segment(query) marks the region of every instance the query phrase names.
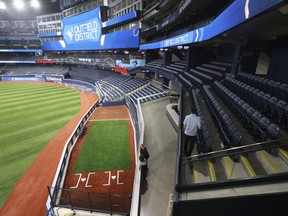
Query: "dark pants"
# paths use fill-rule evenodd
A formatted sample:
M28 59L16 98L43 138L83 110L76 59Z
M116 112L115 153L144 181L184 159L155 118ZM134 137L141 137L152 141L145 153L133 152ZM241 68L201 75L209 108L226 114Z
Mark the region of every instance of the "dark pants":
M185 134L184 135L184 152L187 157L191 156L192 152L194 148L194 146L197 136L189 136Z
M148 165L145 165L141 166L141 178L144 180L146 180L147 175L148 171Z

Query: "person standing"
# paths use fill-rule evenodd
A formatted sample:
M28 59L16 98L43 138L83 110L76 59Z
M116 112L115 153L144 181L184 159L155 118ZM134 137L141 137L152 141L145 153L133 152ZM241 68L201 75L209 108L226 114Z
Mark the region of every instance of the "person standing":
M148 187L148 184L146 179L147 175L148 168L146 159L144 157L141 153L139 157L140 167L139 167L141 171L141 194L143 194L147 191Z
M193 151L195 142L197 138L198 129L199 131L201 128L201 119L195 114L195 110L192 106L191 111L191 113L185 117L185 118L183 122L184 134L184 152L187 157L191 156L191 155Z
M147 149L144 145L145 144L140 144L140 155L143 155L146 160L147 166L147 170L148 168L148 159L150 156Z
M139 156L140 166L141 172L141 176L143 180L146 180L148 167L147 166L147 160L143 157L145 156L141 155Z

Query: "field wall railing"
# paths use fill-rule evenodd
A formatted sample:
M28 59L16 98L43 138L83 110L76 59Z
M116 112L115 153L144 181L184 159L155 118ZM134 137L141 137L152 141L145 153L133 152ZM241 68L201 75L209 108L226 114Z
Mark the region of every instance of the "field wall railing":
M88 120L95 110L99 105L99 101L96 101L89 109L79 122L71 135L65 145L62 154L56 173L50 190L49 193L51 196L48 197L46 204L47 209L50 210L51 206L51 203L55 203L57 198L59 188L62 188L63 184L63 176L65 176L69 162L69 159L75 143L76 143L80 135L81 135L82 127L85 127L85 125Z
M50 213L50 215L62 215L57 213L59 209L64 210L69 210L76 214L76 211L80 210L85 211L88 215L88 212L93 213L93 212L97 213L101 213L101 215L114 215L112 214L121 215L129 215L131 202L131 196L116 195L112 194L91 192L83 190L79 190L64 188L52 188L49 190L59 190L58 196L56 197L55 204L53 204L53 212Z
M139 214L141 198L140 190L141 186L141 172L139 168L139 162L138 157L140 153L139 145L144 142L144 133L145 125L139 98L136 105L129 97L125 97L125 100L129 110L132 119L135 132L135 164L136 166L134 180L132 196L130 214L132 216L138 216Z

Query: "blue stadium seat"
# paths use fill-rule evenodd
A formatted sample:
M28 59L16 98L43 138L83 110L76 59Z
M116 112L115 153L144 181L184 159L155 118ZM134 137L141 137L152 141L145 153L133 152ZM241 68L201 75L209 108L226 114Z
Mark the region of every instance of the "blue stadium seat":
M232 142L233 144L231 145L235 146L239 146L242 139L242 135L239 131L235 131L232 138Z
M259 123L262 128L266 130L268 126L270 123L270 121L267 117L263 116L259 121Z
M241 117L240 122L243 124L245 124L245 117L247 112L250 107L251 106L247 103L244 103L241 108L241 115L240 119Z
M288 106L287 104L284 108L285 117L284 117L286 121L285 122L284 128L287 128L288 118Z
M280 98L285 101L288 99L288 85L283 83L283 85L282 83L279 87L280 93Z
M284 109L286 105L286 102L283 100L279 100L278 102L277 100L276 107L276 117L277 121L281 126L284 123L285 119L285 111Z
M252 125L251 123L252 128L251 133L254 138L257 139L260 137L259 130L260 127L259 122L260 118L261 120L262 114L260 112L256 111L252 116L252 123L251 121Z
M278 101L278 99L277 98L273 96L273 98L272 96L269 100L269 114L271 118L276 118L277 114L276 104Z
M271 97L271 95L267 93L267 94L264 95L262 99L263 107L263 113L268 113L269 111L269 100Z
M262 110L263 110L263 106L264 106L263 102L263 98L265 94L263 91L259 91L257 94L257 107L256 105L257 109Z
M228 129L228 137L231 138L233 137L233 135L237 129L236 128L234 124L231 124Z
M280 95L280 91L281 93L280 88L281 83L277 81L275 81L273 85L272 95L276 96Z
M228 119L224 122L224 127L228 129L232 123L232 120L230 118Z
M276 139L280 132L280 128L277 124L271 123L270 123L267 128L268 136L269 139Z

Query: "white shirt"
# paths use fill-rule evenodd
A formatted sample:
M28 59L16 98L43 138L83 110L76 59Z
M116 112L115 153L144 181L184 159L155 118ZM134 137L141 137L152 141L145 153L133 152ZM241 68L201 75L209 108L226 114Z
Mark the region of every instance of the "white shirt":
M197 130L200 129L201 129L201 121L200 117L196 116L193 112L192 114L186 116L183 123L184 125L185 130L184 133L189 136L196 136L197 134Z

